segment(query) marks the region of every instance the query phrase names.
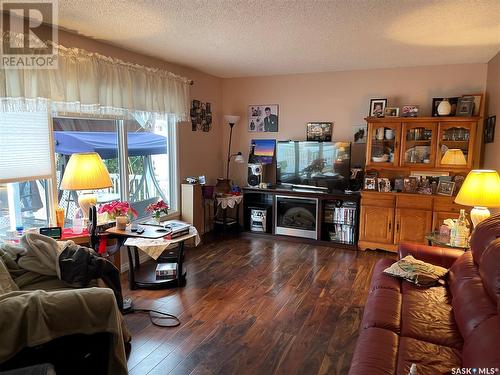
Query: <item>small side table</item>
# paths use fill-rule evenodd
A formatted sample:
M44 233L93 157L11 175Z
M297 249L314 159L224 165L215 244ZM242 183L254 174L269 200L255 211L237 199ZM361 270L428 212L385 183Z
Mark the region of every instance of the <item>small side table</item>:
M218 196L214 198L214 225L221 225L224 233L227 228L236 225L237 228L239 228L239 206L243 199L243 195L226 195L222 196ZM227 216L227 209L236 207L236 217L232 218ZM219 206L221 210L221 217L217 217Z
M450 242L450 237L445 235L443 235L438 232L431 232L425 236L429 246L435 246L452 248L467 251L470 247L468 243L466 246L460 246L452 245Z
M129 226L126 230L120 230L114 227L105 231L114 236L121 238L122 244L126 246L129 263L129 286L131 290L139 288L150 288L155 289L176 287L180 287L186 285L186 273L183 269L184 253L184 242L189 239L194 238L200 239L196 230L193 226L189 234L170 240L163 240L165 232L158 232L159 227L144 225L145 232L138 234L131 231ZM165 280L156 280L156 264L161 263L177 263L176 278ZM139 259L138 246L142 246L136 241L141 240L151 240L151 246L152 250L150 253L146 251L156 262L149 264L145 264L141 265ZM178 244L178 250L174 251L167 249L170 244Z

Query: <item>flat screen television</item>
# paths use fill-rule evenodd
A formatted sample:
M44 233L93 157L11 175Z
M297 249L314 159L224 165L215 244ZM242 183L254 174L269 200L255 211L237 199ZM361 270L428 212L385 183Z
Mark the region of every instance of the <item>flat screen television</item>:
M302 185L321 187L326 188L330 191L343 191L348 189L350 176L350 156L351 144L347 142L285 141L278 141L276 150L277 184Z

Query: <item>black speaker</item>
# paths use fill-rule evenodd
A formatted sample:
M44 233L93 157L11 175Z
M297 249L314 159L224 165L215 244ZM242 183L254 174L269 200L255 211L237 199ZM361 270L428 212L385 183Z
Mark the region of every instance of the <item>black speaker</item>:
M262 174L263 168L261 164L248 164L248 176L247 181L249 186L255 187L259 186L262 181Z

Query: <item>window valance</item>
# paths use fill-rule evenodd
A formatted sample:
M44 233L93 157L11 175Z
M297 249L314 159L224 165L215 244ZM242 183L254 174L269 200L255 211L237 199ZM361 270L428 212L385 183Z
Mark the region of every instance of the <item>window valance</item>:
M125 116L148 112L161 117L165 115L175 115L177 121L186 121L189 116L189 92L190 80L167 71L138 65L84 50L55 45L58 52L58 69L8 69L0 68L0 110L5 112L20 111L34 111L41 106L46 107L48 101L53 111L61 112L116 116ZM22 42L23 34L3 34L2 38L10 38Z

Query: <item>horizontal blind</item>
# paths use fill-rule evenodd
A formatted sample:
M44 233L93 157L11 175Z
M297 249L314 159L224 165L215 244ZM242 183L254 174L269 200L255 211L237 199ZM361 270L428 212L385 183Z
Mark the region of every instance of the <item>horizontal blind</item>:
M45 111L41 112L0 112L0 183L22 181L44 178L50 178L51 174L51 153L48 112Z

